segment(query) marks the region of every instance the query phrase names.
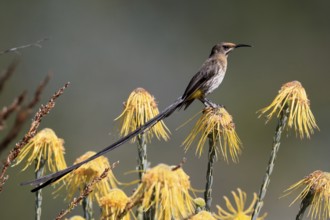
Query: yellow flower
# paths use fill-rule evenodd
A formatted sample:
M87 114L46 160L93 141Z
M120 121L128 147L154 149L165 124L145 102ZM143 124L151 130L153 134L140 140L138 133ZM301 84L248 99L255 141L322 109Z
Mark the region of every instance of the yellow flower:
M117 188L113 189L111 189L108 194L102 197L101 197L99 202L102 209L102 219L109 220L114 220L118 219L118 215L123 212L126 206L129 201L129 199L123 191ZM125 220L129 220L130 218L129 213L128 213L121 219Z
M281 115L286 107L289 111L287 124L289 129L290 128L294 127L297 133L299 133L301 139L306 135L308 139L312 133L313 134L313 130L318 127L312 112L310 108L310 102L305 91L300 82L296 81L292 81L287 83L282 86L278 94L270 105L260 110L261 114L260 116L270 111L267 116L267 121L269 121L275 114L278 118Z
M80 192L84 190L85 186L95 178L100 176L104 171L105 169L111 167L108 160L105 156L101 156L83 165L77 169L72 172L64 178L65 185L68 190L67 199L71 200L76 191ZM95 184L95 188L88 198L92 201L95 197L98 202L100 198L105 195L109 192L111 188L115 188L118 182L115 178L111 170L110 170L106 178ZM95 152L89 151L80 157L76 159L75 164L87 159L95 154Z
M77 216L73 216L70 218L65 220L84 220L86 219L80 216L76 215Z
M238 193L237 195L236 192L232 191L232 195L233 195L236 206L236 209L233 205L225 195L224 197L228 211L225 211L224 209L217 205L218 213L219 214L215 216L221 220L250 220L253 212L254 206L257 200L257 194L255 193L252 201L249 207L245 209L246 197L246 193L241 190L240 188L237 189ZM265 213L262 217L256 218L259 220L264 220L267 214Z
M199 135L201 136L197 145L196 154L198 153L200 157L201 156L206 139L212 137L213 141L216 154L220 151L225 160L228 161L228 151L233 161L236 162L238 161L238 156L241 152L241 142L235 130L235 125L233 121L232 116L227 112L225 108L221 107L214 108L210 107L207 107L203 110L203 114L197 122L195 126L183 143L186 151L191 145L196 137Z
M115 120L122 118L122 127L120 132L122 136L125 136L143 125L148 121L158 115L159 111L154 97L143 88L137 88L129 95L128 99L124 105L125 106L124 110ZM169 138L168 134L169 130L165 125L163 121L160 121L151 128L146 132L146 138L149 143L154 134L158 139L168 140ZM137 139L133 138L132 141L133 142Z
M321 219L330 219L330 173L317 170L307 176L303 179L294 184L287 189L288 194L297 189L303 187L302 191L290 205L291 205L299 199L302 199L302 204L306 206L305 208L310 207L308 214L314 219L316 218Z
M189 192L191 188L190 184L189 177L181 168L173 168L167 165L163 164L159 164L159 165L147 171L142 178L141 183L132 197L132 201L142 200L142 207L144 211L154 208L155 212L154 218L159 220L166 219L180 219L185 218L192 214L194 210L194 204Z
M30 141L30 142L25 145L16 159L16 163L14 165L21 163L23 159L27 157L27 161L26 166L22 169L24 170L33 163L37 160L36 168L36 172L40 167L41 159L45 160L49 171L54 172L64 169L67 167L65 162L64 155L65 150L63 145L64 143L63 139L58 138L53 130L48 128L45 128L36 134Z
M202 211L198 213L189 218L189 220L216 220L210 212L206 211Z
M197 208L198 207L204 208L206 205L205 200L203 198L199 197L194 199L194 202Z

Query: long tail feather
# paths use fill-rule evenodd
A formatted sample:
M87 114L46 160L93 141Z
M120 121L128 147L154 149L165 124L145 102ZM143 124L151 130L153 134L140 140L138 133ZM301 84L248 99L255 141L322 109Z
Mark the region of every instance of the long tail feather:
M78 168L84 164L99 157L129 141L132 138L143 132L149 128L153 126L158 122L171 115L178 108L182 107L184 100L180 97L171 105L159 114L134 131L124 137L123 137L116 142L105 148L89 158L79 163L73 165L67 168L52 174L47 175L41 178L31 181L21 183L21 185L27 185L38 186L30 191L35 192L44 187L50 184L55 182L63 177L72 171Z

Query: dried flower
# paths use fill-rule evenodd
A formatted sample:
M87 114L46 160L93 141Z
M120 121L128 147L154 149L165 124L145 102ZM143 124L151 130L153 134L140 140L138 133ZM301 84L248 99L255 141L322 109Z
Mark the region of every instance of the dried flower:
M218 213L219 214L215 216L221 220L249 220L251 219L251 215L253 211L253 208L257 200L257 195L258 194L254 193L252 202L251 203L249 207L245 209L244 207L246 202L246 193L241 190L240 188L237 189L238 193L237 195L236 192L232 191L232 195L233 195L236 206L236 209L234 206L225 195L224 197L228 211L225 211L224 209L217 205ZM262 217L256 218L259 220L264 220L267 214L265 213Z
M309 205L310 207L308 214L314 219L318 218L319 219L330 219L330 173L317 170L307 176L301 180L289 187L286 191L289 194L299 188L304 188L301 192L290 205L291 205L299 199L301 199L303 207L305 210Z
M189 192L191 188L190 184L189 177L181 168L173 168L167 165L163 164L159 164L159 165L147 171L143 177L141 183L132 197L132 201L142 200L142 207L144 211L149 210L152 206L155 210L154 218L159 220L164 219L179 219L188 217L194 210L194 204Z
M108 220L114 220L118 219L118 215L122 213L124 210L126 206L129 201L129 199L123 191L117 188L115 188L110 190L108 194L100 198L100 199L99 203L102 210L102 218ZM124 220L129 220L130 218L129 213L128 213L123 217L121 218Z
M68 190L67 198L70 200L77 191L82 192L88 183L92 181L95 178L99 177L103 173L105 169L111 167L108 160L105 156L101 156L83 165L69 174L64 179L66 187ZM110 170L106 178L103 179L99 182L95 184L95 188L88 198L92 201L95 197L98 202L100 198L105 195L109 192L111 188L116 188L118 182L114 176L111 170ZM77 158L74 164L78 163L87 159L95 154L95 152L89 151L82 155L81 157Z
M64 143L63 139L57 137L55 133L52 129L46 128L39 132L25 145L16 159L16 163L13 166L21 163L27 156L27 161L26 166L22 169L24 170L33 163L37 160L36 169L34 170L39 170L40 164L42 159L46 160L46 163L49 171L54 172L64 169L67 167L65 162L64 155L65 150L63 145Z
M197 122L195 126L183 143L185 146L185 151L189 148L198 135L200 135L199 141L197 145L196 154L198 153L200 157L201 156L205 142L206 142L207 138L212 138L214 143L215 152L217 153L221 152L222 155L227 162L228 160L228 151L233 161L236 162L238 161L238 156L241 152L241 142L235 130L235 125L233 121L232 116L227 112L225 108L221 107L214 108L212 107L206 107L203 112L203 114Z
M145 123L159 114L159 111L154 97L143 88L136 88L130 95L128 99L124 104L125 108L121 115L119 115L116 119L122 118L123 122L122 121L121 135L124 136L135 130L145 124ZM163 121L160 121L147 131L146 134L147 141L151 142L151 139L154 135L159 139L169 140L168 134L169 130L165 125ZM133 138L132 141L133 142L137 139Z
M270 111L267 116L267 121L269 121L275 114L278 118L280 116L285 108L288 108L289 112L287 124L289 129L290 128L294 127L296 131L300 136L301 139L306 135L308 139L312 133L313 134L315 128L318 129L315 119L312 112L310 108L310 102L305 91L300 82L296 81L292 81L287 83L282 86L278 94L270 105L260 110L261 115L260 116Z
M189 220L216 220L210 212L206 211L202 211L198 213L189 218Z

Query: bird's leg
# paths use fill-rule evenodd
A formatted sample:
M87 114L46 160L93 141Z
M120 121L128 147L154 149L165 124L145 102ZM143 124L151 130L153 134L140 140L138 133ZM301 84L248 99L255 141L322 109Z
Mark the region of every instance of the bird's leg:
M205 107L214 107L212 108L216 107L216 104L212 102L208 99L207 98L203 98L199 100L204 104Z
M214 103L208 99L204 97L203 97L199 99L204 105L205 107L209 107L216 108L218 105Z
M220 104L220 105L214 103L208 99L204 97L199 99L204 105L206 107L219 108L217 107L225 108L225 106Z

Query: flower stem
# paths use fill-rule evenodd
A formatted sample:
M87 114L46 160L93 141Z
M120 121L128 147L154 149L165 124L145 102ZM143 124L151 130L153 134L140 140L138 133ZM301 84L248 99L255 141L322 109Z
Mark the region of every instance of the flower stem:
M137 141L138 159L137 164L138 162L137 169L139 174L139 178L141 182L142 178L148 167L147 154L147 147L145 135L143 132L142 134L138 135L137 137L138 143ZM141 207L139 206L136 211L138 220L146 220L151 219L152 207L146 212L144 213Z
M208 163L206 179L206 183L204 195L204 199L206 204L205 209L210 212L212 200L212 194L213 176L213 165L216 158L215 147L214 148L215 142L213 135L210 135L209 138L209 144Z
M140 180L141 180L148 167L147 154L147 146L146 142L145 135L143 132L142 134L138 135L137 140L138 140L137 144L138 156L138 171Z
M84 213L84 216L85 220L92 220L93 218L93 213L92 202L89 197L84 197L82 201L82 205Z
M260 213L261 209L263 205L263 200L265 197L270 181L270 177L273 171L275 163L275 161L280 145L280 141L282 133L285 128L287 122L289 111L289 107L286 105L283 109L280 116L273 140L273 146L265 175L259 192L258 199L254 207L254 211L251 218L252 220L256 220L258 217Z
M312 191L309 191L305 198L301 201L300 208L298 213L296 217L296 220L302 220L306 209L308 208L312 201L313 197L313 193L310 192Z
M41 189L37 191L35 195L35 218L36 220L40 220L41 218L41 214L42 210L41 205L42 207L42 191ZM35 161L35 166L37 167L39 162L39 166L35 173L36 179L40 178L44 175L43 174L45 166L45 161L41 156L40 161L36 160Z

